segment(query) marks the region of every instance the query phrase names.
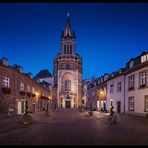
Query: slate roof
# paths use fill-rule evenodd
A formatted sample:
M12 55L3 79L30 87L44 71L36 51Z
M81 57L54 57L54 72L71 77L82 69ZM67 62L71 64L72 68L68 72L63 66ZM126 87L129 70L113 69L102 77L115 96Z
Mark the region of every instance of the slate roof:
M37 75L35 75L34 79L47 78L52 77L51 73L46 69L43 69L45 70L41 70Z

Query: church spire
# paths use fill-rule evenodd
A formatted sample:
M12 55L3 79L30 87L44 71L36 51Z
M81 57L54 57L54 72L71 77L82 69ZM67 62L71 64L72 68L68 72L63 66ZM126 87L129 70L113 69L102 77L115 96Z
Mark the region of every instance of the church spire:
M73 34L70 22L69 13L67 13L66 27L65 28L64 33L64 37L73 37Z
M60 53L68 55L75 54L75 49L76 45L75 47L76 41L75 32L72 30L69 17L69 13L67 13L67 17L65 29L62 31L61 38L61 43L62 41L61 48L62 52Z

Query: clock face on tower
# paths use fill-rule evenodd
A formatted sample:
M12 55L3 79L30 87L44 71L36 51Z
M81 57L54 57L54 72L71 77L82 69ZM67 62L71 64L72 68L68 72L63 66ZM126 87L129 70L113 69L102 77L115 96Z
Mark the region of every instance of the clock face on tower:
M61 53L57 55L57 56L54 61L54 77L55 83L57 87L57 99L58 107L68 108L72 108L81 106L81 96L82 68L82 59L79 55L75 53L77 51L75 50L76 44L76 40L74 31L72 31L72 27L71 27L69 15L67 15L66 26L64 30L62 31L61 40ZM68 99L67 96L67 92L68 94Z

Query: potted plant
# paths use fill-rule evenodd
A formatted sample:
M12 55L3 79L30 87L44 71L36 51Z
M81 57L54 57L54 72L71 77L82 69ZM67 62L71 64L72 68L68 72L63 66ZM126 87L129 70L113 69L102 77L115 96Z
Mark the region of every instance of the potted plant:
M93 116L93 111L91 110L87 113L91 116Z
M25 106L25 113L22 115L20 120L21 122L22 123L26 125L31 124L33 120L32 116L28 114L28 101L26 99Z

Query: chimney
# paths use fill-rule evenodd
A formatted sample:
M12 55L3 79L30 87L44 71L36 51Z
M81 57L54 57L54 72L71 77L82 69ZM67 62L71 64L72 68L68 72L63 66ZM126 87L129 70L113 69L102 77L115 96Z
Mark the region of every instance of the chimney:
M94 82L95 78L93 76L92 78L92 82Z
M12 66L18 71L18 72L23 73L23 67L16 64Z
M19 65L18 70L20 73L23 73L23 68L24 67L20 66Z
M0 59L0 61L3 65L8 66L8 59L4 57Z
M119 74L120 74L124 71L123 70L121 67L119 70Z
M31 74L30 72L25 75L29 76L30 79L32 79L32 72Z

